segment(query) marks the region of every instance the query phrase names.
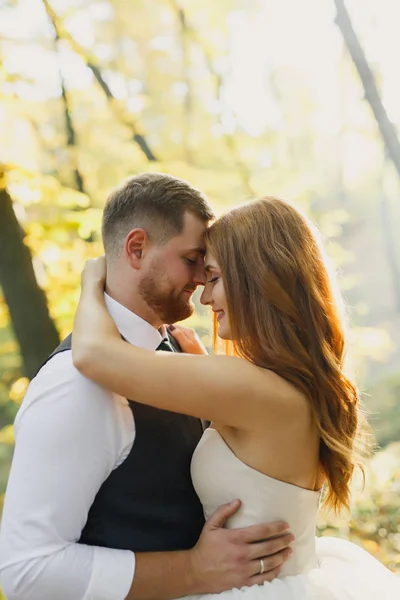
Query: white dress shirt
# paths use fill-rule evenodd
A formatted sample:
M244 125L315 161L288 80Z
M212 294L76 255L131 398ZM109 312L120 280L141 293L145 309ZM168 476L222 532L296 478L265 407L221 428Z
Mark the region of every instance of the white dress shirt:
M135 556L131 551L89 546L77 543L86 522L89 510L100 487L114 469L123 462L131 450L135 435L135 427L132 412L126 399L113 394L84 377L74 368L70 351L65 351L52 358L31 382L15 421L16 445L6 495L0 534L0 582L8 600L124 600L129 592L135 569ZM129 343L148 349L156 349L162 340L162 335L148 323L106 295L107 307L121 333Z

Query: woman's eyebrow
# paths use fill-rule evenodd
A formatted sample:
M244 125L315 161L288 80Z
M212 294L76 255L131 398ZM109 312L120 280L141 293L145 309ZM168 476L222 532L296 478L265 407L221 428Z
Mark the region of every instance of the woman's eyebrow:
M203 256L205 256L205 248L200 246L195 247L189 248L185 250L184 251L185 254L188 253L192 252L197 253Z

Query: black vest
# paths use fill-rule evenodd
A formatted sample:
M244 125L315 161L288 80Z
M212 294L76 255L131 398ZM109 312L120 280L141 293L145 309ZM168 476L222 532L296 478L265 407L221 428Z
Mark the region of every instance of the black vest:
M136 432L132 450L123 463L113 471L100 488L91 507L79 543L118 549L128 549L136 552L147 551L166 551L192 548L197 541L204 524L204 517L202 507L193 487L190 474L190 464L193 452L204 430L199 419L148 406L129 400L129 405L133 412ZM71 348L71 336L67 337L49 358Z

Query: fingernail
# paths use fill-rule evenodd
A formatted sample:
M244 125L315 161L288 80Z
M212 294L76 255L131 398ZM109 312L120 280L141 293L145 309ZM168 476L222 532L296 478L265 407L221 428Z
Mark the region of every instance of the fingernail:
M173 331L177 328L173 325L169 325L168 328L170 331Z
M293 551L290 547L288 551L288 556L291 556L293 553Z

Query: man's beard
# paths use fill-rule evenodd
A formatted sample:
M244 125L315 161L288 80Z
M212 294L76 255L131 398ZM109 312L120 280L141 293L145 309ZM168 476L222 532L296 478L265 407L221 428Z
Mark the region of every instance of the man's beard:
M150 308L159 316L163 323L170 324L184 320L193 314L194 310L194 306L189 299L183 297L183 292L178 296L174 295L173 292L166 292L159 289L153 276L147 276L139 283L139 290L142 297Z

